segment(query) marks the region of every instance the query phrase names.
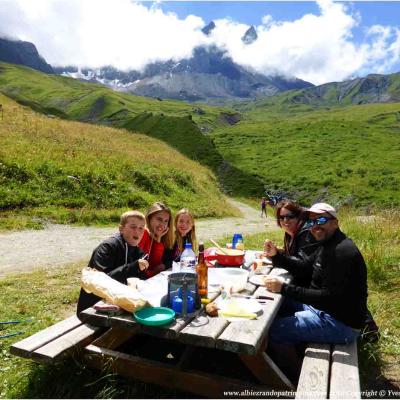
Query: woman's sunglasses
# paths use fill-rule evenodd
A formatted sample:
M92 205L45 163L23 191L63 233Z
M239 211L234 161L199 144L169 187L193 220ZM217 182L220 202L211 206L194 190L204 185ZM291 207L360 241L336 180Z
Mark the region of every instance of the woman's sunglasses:
M316 225L324 225L331 220L335 218L326 217L322 216L315 219L309 220L308 220L305 225L306 228L310 228Z
M279 220L283 220L282 221L286 219L290 220L298 217L294 214L290 214L292 213L288 214L282 215L279 216Z

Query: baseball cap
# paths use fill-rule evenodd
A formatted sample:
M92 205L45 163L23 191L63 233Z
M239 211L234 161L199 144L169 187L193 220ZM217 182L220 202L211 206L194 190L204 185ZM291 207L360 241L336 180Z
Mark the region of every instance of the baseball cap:
M326 203L317 203L313 205L306 211L309 213L314 213L319 214L328 213L332 216L337 219L337 212L335 208L330 205Z

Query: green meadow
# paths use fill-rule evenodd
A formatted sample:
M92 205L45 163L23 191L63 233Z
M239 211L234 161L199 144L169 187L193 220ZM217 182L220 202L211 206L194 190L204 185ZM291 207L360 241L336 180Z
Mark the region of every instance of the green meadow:
M257 196L262 189L262 182L252 175L243 170L237 168L219 154L208 134L217 127L229 126L229 118L237 112L231 109L197 104L190 104L177 101L152 99L113 91L101 85L79 81L71 78L44 74L25 67L12 65L0 62L0 92L35 111L54 117L127 129L133 132L142 132L149 136L157 138L176 149L185 156L210 168L218 178L221 188L228 193L248 196L250 187L252 196Z
M272 104L272 100L251 107L242 105L245 118L233 127L217 128L212 134L213 141L222 156L231 162L236 168L244 170L260 179L270 192L279 191L306 204L321 200L326 200L338 206L346 205L365 209L398 207L400 203L400 165L399 161L400 149L400 104L374 104L317 109L304 106Z

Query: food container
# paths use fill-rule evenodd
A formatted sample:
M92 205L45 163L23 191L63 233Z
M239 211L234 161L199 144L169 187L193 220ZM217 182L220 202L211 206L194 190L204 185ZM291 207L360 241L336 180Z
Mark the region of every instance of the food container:
M245 289L246 284L248 279L249 273L247 270L239 268L220 268L222 269L217 269L218 279L225 288L229 286L232 290L232 292L238 292Z
M208 254L205 254L205 259L208 261L216 260L220 265L237 266L241 266L244 261L244 251L235 249L224 249L225 254L220 250L216 248L215 252L208 252Z

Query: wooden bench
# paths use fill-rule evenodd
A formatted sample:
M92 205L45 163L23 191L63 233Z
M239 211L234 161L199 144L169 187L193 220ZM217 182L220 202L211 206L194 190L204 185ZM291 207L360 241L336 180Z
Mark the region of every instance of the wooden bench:
M32 359L38 362L50 364L55 363L72 354L88 344L102 332L101 328L92 326L84 323L78 319L76 315L70 317L13 344L10 348L11 353L18 356Z
M296 392L296 399L340 399L361 398L358 364L357 345L356 341L350 344L345 345L311 344L307 347Z

